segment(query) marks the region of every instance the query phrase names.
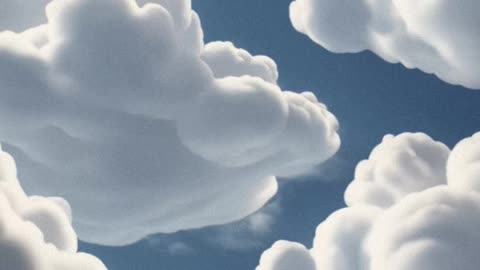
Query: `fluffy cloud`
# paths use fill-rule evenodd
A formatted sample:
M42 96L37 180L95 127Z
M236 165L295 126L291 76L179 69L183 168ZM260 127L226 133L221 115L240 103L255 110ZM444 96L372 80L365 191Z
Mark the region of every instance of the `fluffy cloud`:
M77 253L77 237L71 225L71 213L69 204L61 198L51 198L35 196L28 197L22 189L16 177L16 166L11 156L0 150L0 264L3 269L44 270L79 270L83 269L98 270L106 270L105 266L96 258L88 254Z
M227 250L241 251L250 250L261 246L271 238L272 228L275 224L282 210L281 204L277 198L257 212L242 220L231 224L213 227L209 230L206 235L202 240L207 244L216 248L220 247Z
M421 191L427 188L447 183L446 174L446 166L450 151L447 146L439 142L433 140L425 134L419 133L413 134L409 133L405 133L395 137L391 135L385 136L381 144L374 148L371 153L368 160L364 160L357 165L354 179L345 192L345 200L348 206L363 205L361 204L374 205L380 207L388 207L398 202L407 195L414 192Z
M273 245L271 249L263 253L260 260L260 264L255 270L288 270L292 269L315 270L315 262L311 256L308 250L302 245L298 243L291 242L285 241L278 241Z
M371 255L370 269L377 270L383 269L402 270L412 269L441 270L457 269L472 270L477 269L480 262L477 251L480 245L480 235L477 229L480 224L480 194L466 191L458 192L447 187L436 187L418 194L414 194L382 215L376 222L366 243L367 254Z
M480 145L479 133L458 143L450 154L447 147L424 134L405 133L395 137L388 135L372 152L368 160L360 162L356 170L356 177L353 182L364 181L354 188L359 192L363 185L365 192L346 208L337 211L318 226L312 250L308 250L300 244L281 241L273 246L262 255L258 270L294 269L296 265L309 264L313 261L315 266L305 269L320 270L399 270L420 269L424 270L477 269L480 262L477 252L480 247L480 235L477 228L480 224L480 194L478 188L480 176L480 165L478 161ZM352 191L350 186L346 193L347 205ZM432 181L435 175L440 179Z
M207 63L214 74L216 78L222 78L230 76L236 76L249 75L259 77L268 82L276 83L278 77L278 73L276 63L271 58L264 56L253 56L246 50L236 48L231 42L213 42L206 44L203 54L201 56L203 60Z
M446 82L457 84L476 89L480 89L480 81L478 74L480 59L480 54L477 48L480 43L480 39L477 34L480 17L476 11L480 8L479 2L475 0L464 1L460 6L450 1L430 0L390 0L386 1L380 0L341 1L323 0L295 0L290 7L290 17L294 27L328 50L339 53L353 53L365 50L370 50L389 62L395 63L399 62L409 68L418 68L428 73L433 73Z
M168 232L230 222L243 218L261 208L277 191L277 176L288 176L303 172L326 160L336 152L340 144L337 119L309 91L300 94L280 89L276 82L278 74L274 61L264 56L253 56L227 42L217 42L205 45L199 18L191 9L189 0L158 0L156 5L130 0L55 0L47 6L48 23L21 33L0 32L0 128L1 140L7 143L22 169L23 186L27 191L47 196L59 196L67 198L76 214L74 225L82 240L103 244L120 245L131 243L153 233Z

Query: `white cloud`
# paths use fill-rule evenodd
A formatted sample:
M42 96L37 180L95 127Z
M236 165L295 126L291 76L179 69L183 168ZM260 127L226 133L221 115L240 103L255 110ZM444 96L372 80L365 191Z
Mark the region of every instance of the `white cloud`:
M370 50L389 62L399 62L409 68L418 68L428 73L433 73L446 82L457 84L476 89L480 89L480 81L478 74L480 59L480 54L477 49L480 42L477 32L480 19L477 11L480 7L479 1L473 0L464 1L461 5L456 4L451 1L427 0L369 0L351 1L341 0L337 1L329 0L295 0L290 7L290 17L294 27L328 50L339 53L353 53L365 50Z
M315 270L315 263L310 255L308 250L302 245L298 243L291 242L285 241L278 241L273 245L271 249L264 252L261 257L259 266L257 266L256 270L289 270L294 269L311 270Z
M266 56L253 56L246 50L236 48L231 42L211 42L206 45L201 57L208 65L217 78L222 78L230 76L236 76L249 75L259 77L266 81L273 83L276 83L278 76L278 72L276 64L272 59Z
M480 194L478 188L480 165L478 158L480 142L477 134L460 142L452 151L450 155L447 147L424 134L416 133L405 133L394 137L389 135L372 152L368 160L360 162L356 170L356 179L352 182L365 181L360 185L355 187L359 192L363 184L366 191L354 204L335 212L318 226L313 246L310 250L297 243L285 243L275 244L262 255L258 269L265 270L294 269L296 265L315 263L315 267L306 269L319 270L409 270L413 269L432 270L449 270L453 269L472 270L477 269L480 262L477 252L480 247L480 234L477 229L480 224ZM432 181L434 176L439 176L439 181ZM347 189L346 200L351 195ZM372 187L365 186L368 181Z
M458 143L453 150L449 158L447 167L448 183L451 186L462 189L472 189L480 192L480 141L480 132L470 137L463 140Z
M65 197L70 202L76 214L74 225L81 240L110 245L124 245L155 233L165 233L235 221L255 212L274 196L277 190L276 176L287 176L307 171L332 156L340 145L337 119L309 92L298 94L283 90L276 84L277 72L274 61L264 56L253 56L229 43L203 44L201 22L187 0L162 0L155 4L138 5L132 0L55 0L47 6L48 23L19 34L4 32L0 34L0 96L0 139L9 144L22 169L25 189L36 194Z
M317 227L316 234L311 252L316 261L317 269L327 270L334 269L348 270L352 269L367 270L368 268L366 265L368 262L362 248L362 244L370 229L372 223L376 218L380 210L374 207L361 206L357 207L345 208L337 211Z
M364 160L357 165L354 179L345 192L345 202L350 206L366 204L373 205L380 207L388 207L396 203L412 192L421 191L427 188L447 183L446 176L446 166L450 151L447 146L442 143L433 140L423 133L405 133L395 137L391 135L385 136L381 144L374 148L371 153L368 160Z
M71 225L71 214L70 207L66 201L60 198L51 198L35 196L28 197L22 189L17 179L15 164L11 156L0 150L0 264L3 269L44 270L79 270L83 269L96 270L106 270L105 266L96 258L91 255L77 252L77 237Z
M413 269L438 270L448 270L453 269L472 270L477 269L480 262L478 255L478 249L480 245L480 234L477 229L480 224L480 194L466 191L462 192L444 186L430 189L421 193L414 194L384 213L375 224L366 243L368 253L371 260L369 269L378 270L384 269L401 270Z

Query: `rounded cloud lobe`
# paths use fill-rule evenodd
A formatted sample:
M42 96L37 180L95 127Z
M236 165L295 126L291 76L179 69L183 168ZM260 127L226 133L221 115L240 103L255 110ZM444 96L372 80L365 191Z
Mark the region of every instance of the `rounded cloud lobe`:
M354 183L358 182L357 191L352 191L352 184L346 191L346 199L348 207L335 212L318 226L313 246L310 250L304 249L304 253L291 252L280 245L275 244L263 254L258 268L262 270L277 270L294 262L315 262L314 270L407 270L411 269L434 270L462 269L469 270L477 269L480 262L477 254L480 247L480 235L477 228L480 224L480 194L477 188L480 177L480 168L477 155L480 145L477 134L458 143L451 152L446 146L421 133L405 133L397 136L388 135L372 152L368 160L363 161L357 166ZM366 191L360 196L353 196L363 185ZM438 177L438 181L432 181L434 176ZM298 242L289 244L298 247ZM349 202L351 195L356 199Z
M358 164L355 173L355 178L345 192L345 200L348 206L363 205L361 204L374 205L380 207L388 207L396 203L408 194L426 189L435 186L447 183L446 176L446 166L450 151L447 146L439 142L435 141L426 135L421 133L405 133L395 137L391 135L385 136L381 144L374 148L371 153L368 160L364 160Z
M332 156L339 148L338 123L334 115L310 92L298 93L282 90L276 83L278 72L274 61L265 56L254 56L228 42L216 42L205 45L199 18L188 0L157 0L155 4L130 0L54 0L46 7L47 23L20 33L0 32L0 80L4 86L0 90L0 138L15 156L22 171L23 187L30 193L67 198L75 213L74 225L81 240L108 245L126 245L151 234L169 232L231 222L242 218L260 209L277 191L277 176L289 176L305 172Z
M304 246L300 244L286 241L278 241L273 245L271 249L263 253L260 260L260 264L255 270L272 270L270 269L281 270L299 269L310 270L315 270L315 262L311 257L308 250Z
M480 89L480 81L478 74L480 54L477 50L480 40L477 34L480 17L476 11L480 8L479 2L475 0L468 0L459 5L450 1L412 0L363 0L359 1L305 0L295 0L290 7L290 17L295 29L307 35L314 41L330 51L340 53L353 53L365 50L370 50L389 62L395 63L399 62L409 68L417 68L428 73L433 73L443 80L453 84L459 84L469 88Z
M471 189L480 192L480 183L479 179L480 173L480 133L475 133L472 137L464 139L457 144L450 156L447 167L448 185L462 189Z
M458 192L448 187L444 186L430 189L422 193L414 194L389 210L377 220L366 243L367 249L371 259L370 268L374 270L387 269L397 270L418 269L436 269L441 270L456 269L475 270L480 262L478 255L478 248L480 244L480 235L477 229L480 224L480 194L467 191Z
M253 56L246 50L236 48L232 42L211 42L206 44L201 57L209 66L216 78L222 78L232 76L236 76L249 75L259 77L268 82L276 83L278 78L278 72L276 64L273 60L265 56Z
M16 169L15 164L11 156L0 150L0 264L3 269L44 270L79 270L83 269L100 270L106 270L105 266L97 258L85 253L77 253L77 237L71 225L71 213L69 204L61 198L51 198L35 196L29 197L23 191L16 177Z

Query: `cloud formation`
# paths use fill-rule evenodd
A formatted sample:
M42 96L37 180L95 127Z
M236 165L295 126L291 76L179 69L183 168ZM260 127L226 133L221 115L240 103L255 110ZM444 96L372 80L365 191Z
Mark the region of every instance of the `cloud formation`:
M354 53L366 50L370 50L389 62L394 63L400 62L408 68L417 68L428 73L433 73L443 80L453 84L459 84L469 88L480 89L480 80L478 74L480 60L478 28L480 17L476 11L480 8L479 2L475 0L468 0L459 5L450 1L412 0L362 0L353 2L344 0L337 1L329 0L295 0L290 7L290 17L295 29L309 36L312 40L328 50L338 53Z
M478 188L480 176L480 165L478 161L480 145L480 132L458 143L451 152L446 146L421 133L406 133L396 136L388 135L371 153L369 159L359 163L356 170L355 179L347 190L345 195L348 207L336 211L318 226L311 250L300 244L281 241L262 254L257 270L271 270L292 269L292 265L315 264L305 269L320 270L408 270L412 269L433 270L448 270L453 269L472 270L477 269L480 262L477 251L480 247L480 235L477 228L480 224L480 192ZM353 196L363 187L365 191L361 196ZM356 190L352 191L352 184ZM438 179L433 181L436 175ZM352 201L352 195L356 200Z
M420 133L416 134L405 133L397 136L388 135L384 137L382 143L375 147L372 151L368 159L360 162L356 167L354 179L345 192L345 200L348 206L362 205L366 204L381 207L389 207L403 199L406 195L435 186L447 183L446 170L446 166L450 151L447 146L440 142L435 141L428 136Z
M33 196L27 196L22 189L17 179L15 163L11 156L0 149L0 264L3 269L44 270L80 270L84 269L95 270L107 270L101 261L91 255L77 252L77 237L71 225L71 212L69 204L64 200L58 197L52 198Z
M154 233L166 233L235 221L260 209L277 191L277 176L289 176L307 171L332 156L339 148L338 121L311 92L297 93L282 90L276 83L278 72L274 61L265 56L254 56L228 42L204 43L200 21L189 0L158 0L156 4L123 0L54 0L46 7L48 23L20 33L0 32L0 117L0 139L7 143L22 169L25 191L48 196L59 196L67 198L76 214L74 225L81 240L108 245L126 245Z

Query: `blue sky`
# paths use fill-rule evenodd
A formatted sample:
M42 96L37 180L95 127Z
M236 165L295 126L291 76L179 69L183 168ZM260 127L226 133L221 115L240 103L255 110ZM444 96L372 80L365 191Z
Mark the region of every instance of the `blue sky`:
M251 0L235 1L213 0L193 0L193 7L201 17L206 41L227 40L234 42L237 47L248 49L253 54L264 54L273 58L279 66L280 76L279 84L285 89L298 89L314 91L338 118L341 126L342 147L334 159L322 166L317 174L307 177L304 181L282 184L279 194L272 201L279 209L274 215L274 220L267 233L257 236L245 230L241 223L182 232L171 235L159 235L131 246L116 248L101 247L82 243L81 249L99 256L110 269L119 270L136 269L151 270L203 270L224 269L237 270L254 269L262 252L278 239L299 241L310 247L315 228L328 214L343 206L343 190L352 179L355 165L361 160L367 157L373 147L379 143L383 135L390 133L396 134L407 131L422 131L452 147L459 140L478 131L480 120L478 105L480 101L480 93L446 83L433 76L417 70L409 70L398 64L389 64L370 52L355 54L332 54L293 29L288 16L289 0ZM225 231L242 241L253 242L245 247L227 247L217 239L224 237ZM168 251L172 244L182 248L173 253Z

